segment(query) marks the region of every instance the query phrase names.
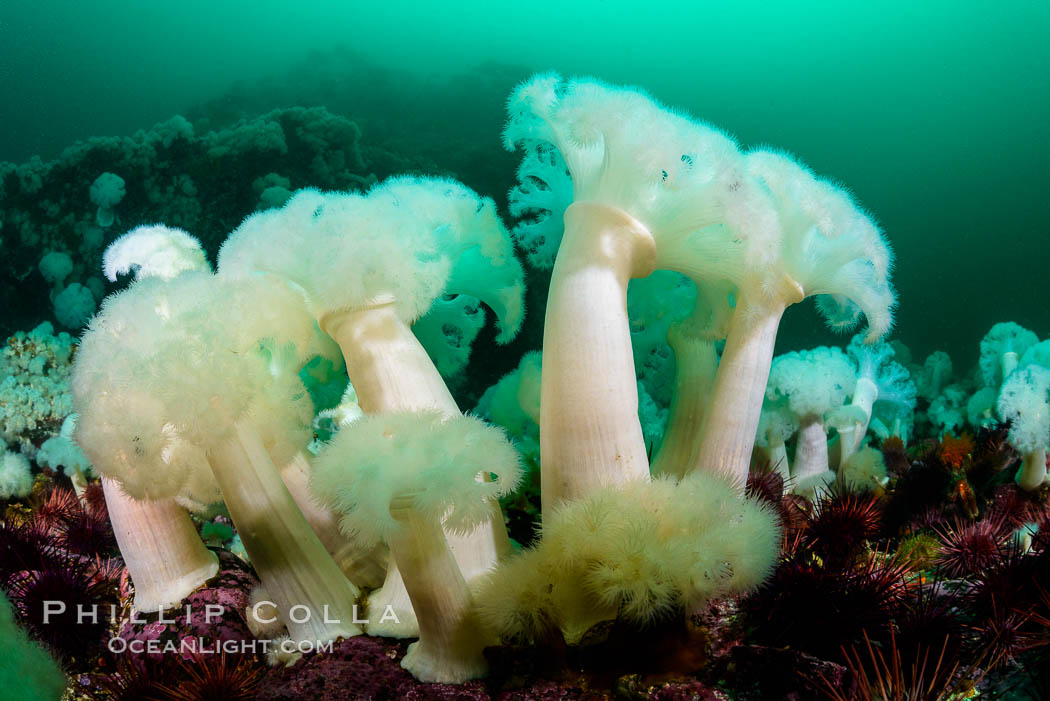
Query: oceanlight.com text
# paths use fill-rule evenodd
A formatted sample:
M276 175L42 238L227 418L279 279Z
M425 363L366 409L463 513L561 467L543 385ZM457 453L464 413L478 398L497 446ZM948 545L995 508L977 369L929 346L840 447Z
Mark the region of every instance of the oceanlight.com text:
M334 649L334 641L312 641L308 640L296 641L288 639L276 640L227 640L219 641L203 638L189 637L176 641L146 640L126 640L120 637L112 637L107 644L109 651L114 654L121 654L128 652L135 654L192 654L196 655L219 654L268 654L276 651L288 655L295 653L331 653Z

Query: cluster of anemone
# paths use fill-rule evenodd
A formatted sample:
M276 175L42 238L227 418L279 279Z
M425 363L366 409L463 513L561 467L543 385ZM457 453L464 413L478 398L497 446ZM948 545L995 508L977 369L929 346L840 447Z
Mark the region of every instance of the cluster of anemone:
M322 641L361 634L355 610L359 602L377 612L370 633L421 637L421 646L404 663L424 678L458 681L484 673L478 650L436 662L450 637L477 644L477 636L450 631L471 604L466 582L492 566L510 548L495 499L516 484L517 455L498 429L478 427L487 443L462 442L453 427L464 422L443 380L409 325L446 291L461 291L485 301L498 315L509 339L521 318L522 274L492 205L452 180L402 178L373 189L367 196L300 192L283 207L249 219L229 238L213 274L193 241L180 231L134 230L109 250L107 270L135 273L137 280L125 291L108 299L83 340L72 389L81 413L77 438L101 474L125 561L135 585L137 609L170 608L215 574L217 565L187 515L224 501L286 634L294 640ZM351 524L373 524L374 519L350 521L361 501L334 499L348 471L367 469L361 458L380 459L378 450L335 457L354 435L387 441L383 421L408 411L401 439L412 453L393 453L382 465L404 467L401 481L388 469L375 471L373 489L391 489L385 502L374 492L380 515L423 489L432 504L414 515L411 507L392 525L370 537ZM308 450L312 407L298 370L317 354L347 368L361 409L378 420L345 427L313 464ZM311 237L328 236L325 258L266 255L266 247L281 248L296 229ZM445 463L434 462L456 447L476 460L454 462L465 470L457 481L433 482ZM435 621L432 603L454 592L458 575L460 603ZM456 554L434 573L435 547ZM454 503L455 483L463 492L454 518L441 505ZM306 606L312 614L303 622L291 613ZM505 457L501 464L489 462L502 445ZM179 377L179 388L166 386L164 377ZM434 441L445 435L445 451Z
M47 321L28 332L18 332L7 339L0 351L0 450L2 455L21 454L26 460L33 459L43 442L59 433L63 421L72 410L68 382L77 347L73 338L66 332L55 333L54 327ZM23 484L7 483L8 477L0 491L0 499L15 496L26 496L27 490ZM5 466L4 473L13 470L13 466Z
M755 441L757 458L774 464L790 482L793 491L812 498L833 484L856 491L883 491L891 477L911 479L911 459L949 471L955 480L990 482L1007 469L1022 490L1038 495L1046 483L1046 452L1050 439L1050 342L1039 342L1035 334L1011 323L996 324L980 344L981 360L970 374L953 375L951 358L937 350L921 365L911 362L911 352L899 341L866 344L856 335L843 350L833 346L786 353L773 360Z
M994 329L982 346L982 399L941 352L914 366L904 346L882 340L893 322L892 252L875 222L844 189L781 152L741 148L728 134L661 105L639 90L542 74L519 86L509 99L504 145L523 154L510 210L522 220L508 232L492 200L449 178L400 176L354 191L295 190L280 176L259 178L260 197L270 208L252 214L225 238L213 268L198 239L165 225L140 226L111 243L102 260L106 278L135 278L104 301L81 340L71 383L77 418L68 429L102 481L83 497L40 503L33 523L47 525L46 547L24 548L44 526L24 526L4 547L38 560L9 573L7 589L22 616L88 564L48 571L54 552L108 548L109 531L97 522L99 490L140 612L170 609L213 581L221 566L196 521L228 514L260 583L249 599L273 614L268 625L248 624L259 638L319 643L362 636L413 639L398 663L421 682L464 683L489 673L489 646L585 647L611 632L661 630L708 617L720 601L735 600L742 613L729 628L751 652L774 648L846 665L862 683L874 649L889 650L907 665L933 649L995 669L1024 657L1037 623L1050 617L1036 590L1047 566L1046 509L1040 495L1047 445L1045 348L1012 327ZM496 344L512 341L524 323L525 277L518 253L533 267L551 270L541 345L483 394L471 416L458 403L474 343L491 317ZM811 296L830 328L858 332L846 343L773 356L780 321L790 307ZM261 138L280 151L281 129L241 127L205 138L210 158L230 161L246 139ZM211 661L183 674L185 684L235 678L247 689L260 684L255 666ZM537 529L511 541L505 509L523 489ZM125 697L151 670L134 665L115 677ZM111 222L114 197L101 197L95 217ZM82 488L87 468L73 455L67 459ZM920 428L932 426L941 440L915 439ZM291 664L302 671L319 662L316 655ZM936 633L965 624L966 635ZM104 586L96 572L83 586Z
M637 90L540 75L519 88L510 100L506 143L528 153L522 197L543 178L570 178L549 214L567 222L557 244L541 362L519 371L540 396L508 386L496 411L517 425L512 437L521 449L537 441L544 522L532 550L513 556L499 502L520 482L520 455L502 430L462 415L445 379L462 369L482 319L479 302L493 312L500 344L513 339L523 319L524 275L493 203L451 179L394 177L360 194L300 189L274 208L250 216L226 239L213 272L197 242L185 232L156 226L139 228L114 242L103 259L106 276L135 275L128 288L107 298L82 339L72 385L78 415L76 439L99 474L139 610L170 608L217 573L215 555L204 546L190 516L222 501L283 627L271 633L315 642L362 634L418 638L401 663L423 681L459 682L485 674L485 643L541 634L527 617L539 615L571 643L609 619L640 625L754 588L767 576L782 536L772 509L742 493L780 316L787 306L808 296L825 296L819 307L838 325L868 317L870 341L888 329L892 304L889 250L871 219L842 191L781 153L741 151L724 133L665 109ZM635 374L626 304L627 282L659 269L683 276L701 291L653 337L675 348L678 371L664 386L648 385L673 404L664 418ZM312 396L301 371L318 357L347 374L350 387L334 438L311 454ZM658 297L636 315L636 327L660 317ZM666 422L668 428L650 470L649 458ZM511 596L502 619L490 602ZM359 604L370 614L363 625L354 615ZM412 325L435 312L437 323ZM534 596L546 602L528 614Z
M923 398L929 402L924 414L938 436L948 433L960 438L967 432L974 434L1003 427L1007 429L1009 442L1021 458L1015 477L1022 489L1034 492L1043 486L1047 479L1046 455L1050 442L1050 340L1041 341L1035 333L1013 322L1001 322L994 325L980 341L978 366L971 373L952 376L952 362L944 353L930 355L923 370L916 368Z
M982 430L976 437L945 435L941 441L923 442L905 451L901 441L884 441L883 446L900 464L882 493L853 494L837 485L818 497L801 522L796 521L780 562L768 583L742 601L741 639L745 646L760 645L795 650L804 688L836 698L880 698L879 693L901 697L920 692L947 696L976 687L1036 695L1048 682L1043 668L1048 614L1045 582L1050 569L1045 533L1050 517L1044 494L1026 491L1014 482L1013 459L1003 431ZM751 488L782 504L778 510L783 519L796 500L765 473L752 474ZM833 683L826 669L807 667L806 654L845 666L848 682ZM765 683L765 693L788 693Z
M644 436L636 415L639 402L627 310L628 282L660 270L685 275L696 287L695 303L666 327L677 364L667 431L653 461L653 472L681 477L695 469L712 470L743 484L758 424L779 320L788 306L813 295L832 324L850 326L866 315L869 341L879 337L889 328L894 297L888 279L891 255L876 226L844 191L817 177L789 156L768 151L742 152L731 138L714 128L666 110L640 91L616 88L591 80L566 81L549 74L526 82L511 96L505 142L533 162L554 148L566 167L524 171L530 185L545 178L546 209L541 209L534 192L530 209L556 213L567 174L574 197L564 210L564 229L552 231L550 214L544 219L543 240L561 234L547 301L540 424L558 425L557 431L541 431L541 460L549 475L543 487L546 503L576 496L598 486L647 477L650 471ZM605 382L582 384L577 379L587 373L603 377ZM538 232L535 228L518 229L519 239ZM720 338L726 340L719 358L714 351ZM627 402L609 402L607 397L627 397Z

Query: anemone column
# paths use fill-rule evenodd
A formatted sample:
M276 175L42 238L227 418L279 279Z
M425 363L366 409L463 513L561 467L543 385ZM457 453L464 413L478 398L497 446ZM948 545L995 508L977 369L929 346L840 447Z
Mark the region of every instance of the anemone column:
M742 488L746 481L771 365L778 326L787 305L783 295L768 300L751 300L752 293L743 291L730 323L729 332L720 362L708 415L701 432L696 468L721 474ZM799 287L797 299L791 299L791 304L803 297Z
M213 451L210 457L213 472L247 552L268 594L272 597L292 639L299 641L325 641L361 634L361 630L355 623L355 605L359 591L343 574L299 510L268 454L256 430L248 422L240 421L234 425L231 438Z
M561 501L583 497L596 488L649 477L648 461L638 416L637 388L626 303L626 292L629 279L651 274L655 261L655 241L645 226L621 210L589 202L576 202L565 213L565 232L552 275L545 319L540 404L541 484L543 509L547 509Z

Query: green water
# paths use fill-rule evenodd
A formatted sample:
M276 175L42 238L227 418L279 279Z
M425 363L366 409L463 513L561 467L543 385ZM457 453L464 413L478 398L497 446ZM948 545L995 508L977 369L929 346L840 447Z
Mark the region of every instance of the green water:
M127 133L178 113L192 115L203 104L231 107L241 97L260 107L309 102L368 113L380 125L384 109L397 110L400 122L414 127L399 137L499 202L513 178L514 157L501 151L502 101L513 82L536 70L592 74L608 81L642 85L656 96L736 135L744 145L770 144L793 152L819 172L845 183L880 222L897 254L898 321L896 334L921 355L938 347L951 351L960 370L974 362L979 338L996 321L1011 319L1050 337L1050 240L1050 136L1050 2L760 2L712 3L580 2L504 3L220 2L72 2L9 0L0 5L0 161L22 162L35 154L51 159L76 138ZM831 341L807 306L789 312L780 338L783 349ZM437 144L482 140L492 157L456 161L453 151ZM351 62L331 59L333 53L358 56Z

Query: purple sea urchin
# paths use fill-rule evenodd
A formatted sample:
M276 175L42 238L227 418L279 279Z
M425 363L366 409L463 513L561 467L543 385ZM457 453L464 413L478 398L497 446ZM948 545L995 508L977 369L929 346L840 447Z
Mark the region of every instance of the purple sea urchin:
M749 639L763 645L788 646L825 659L837 659L841 646L860 643L864 630L874 634L887 629L894 615L901 611L907 594L906 577L910 570L903 562L875 555L854 568L840 569L813 562L803 550L782 560L772 578L759 590L741 603L744 624L749 630Z
M1005 545L1010 533L1010 529L1001 516L992 515L979 521L966 523L957 518L952 525L933 528L941 540L940 551L934 562L934 566L947 578L954 579L971 577L992 566L1002 558Z
M815 553L829 562L831 567L841 567L846 565L860 554L868 541L875 540L881 529L881 510L878 500L870 494L831 493L821 497L817 503L815 511L808 519L806 538Z
M98 578L93 564L70 560L50 564L44 568L20 573L13 578L8 589L8 594L20 621L33 635L46 644L67 663L80 661L96 652L102 644L108 624L110 605L115 603L113 592L106 582Z

